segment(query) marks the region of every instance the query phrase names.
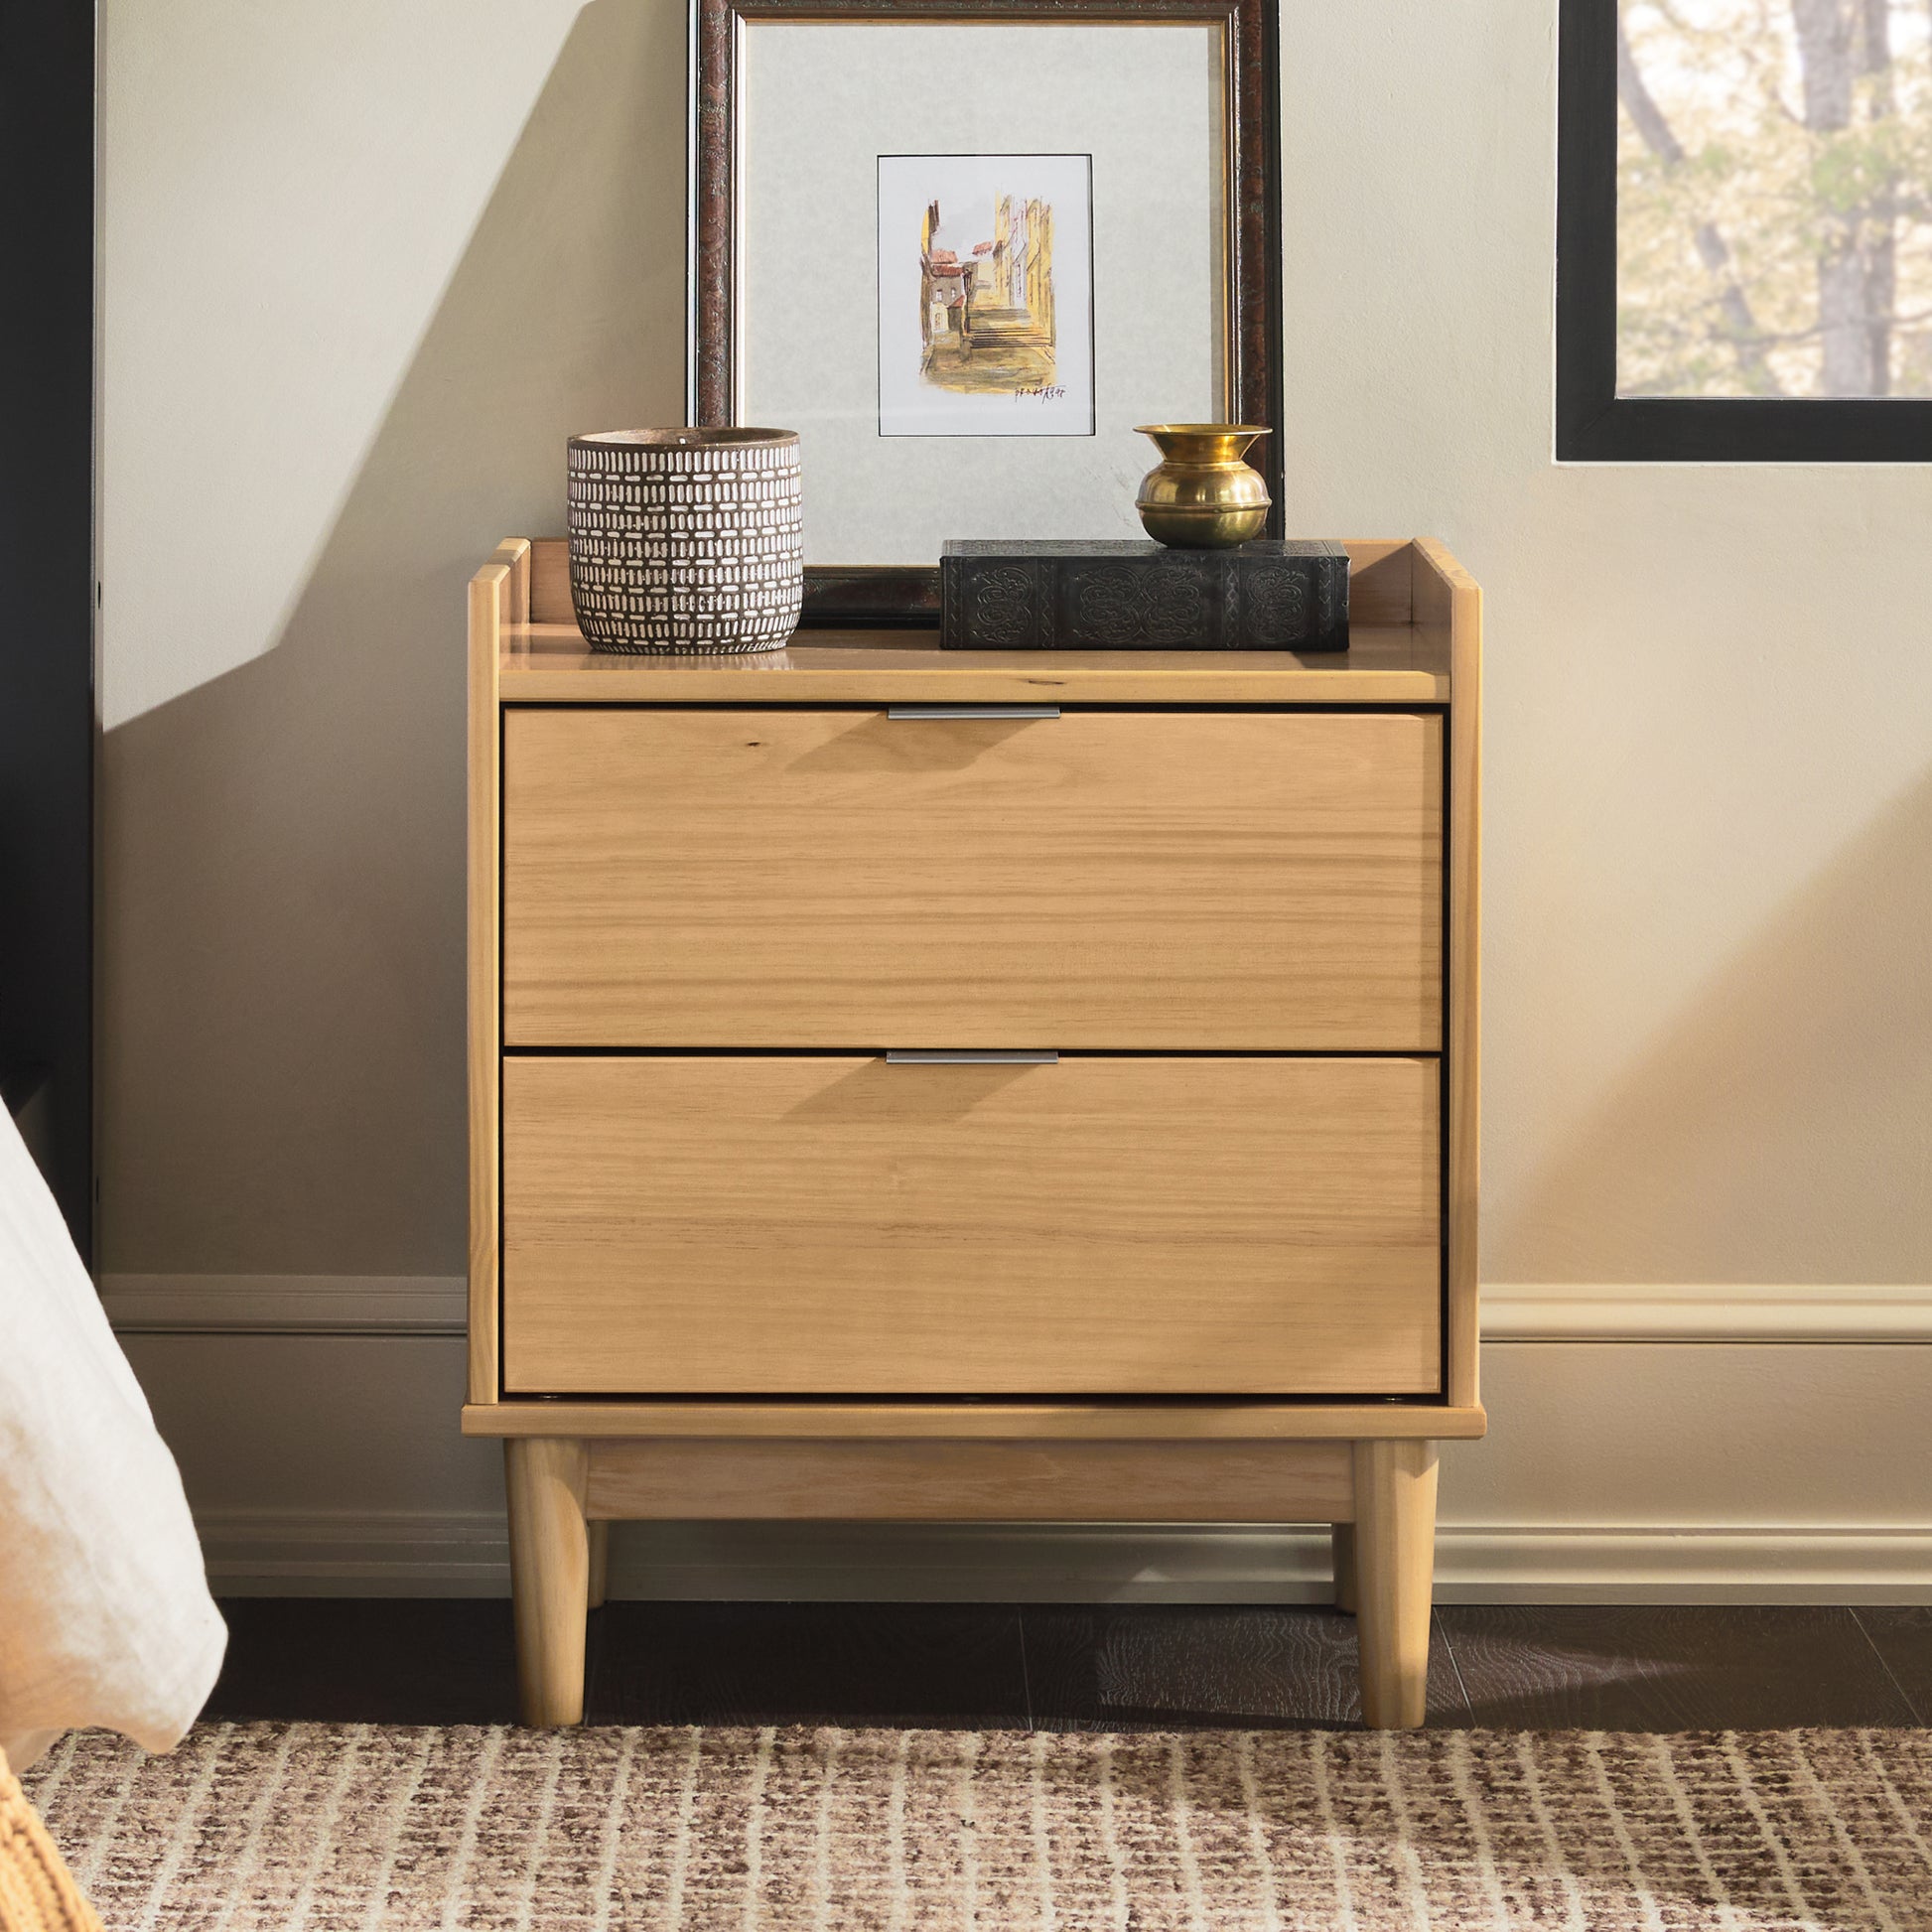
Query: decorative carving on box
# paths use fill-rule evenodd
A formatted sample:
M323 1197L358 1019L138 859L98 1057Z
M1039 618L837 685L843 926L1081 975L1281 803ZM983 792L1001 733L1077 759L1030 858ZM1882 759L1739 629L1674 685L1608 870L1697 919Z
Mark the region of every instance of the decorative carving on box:
M798 440L794 433L752 429L685 429L613 432L571 439L568 460L568 510L571 589L580 629L593 649L638 653L715 654L773 649L784 645L798 623L802 591L802 531Z
M1345 649L1348 641L1348 559L1341 544L1314 540L1263 540L1224 550L1177 550L1150 542L948 542L940 558L941 644L958 649L1077 648L1323 651Z
M1044 577L1037 567L1022 562L999 562L975 573L970 591L971 607L968 621L985 648L1036 648L1048 641L1037 634L1038 621L1043 605Z

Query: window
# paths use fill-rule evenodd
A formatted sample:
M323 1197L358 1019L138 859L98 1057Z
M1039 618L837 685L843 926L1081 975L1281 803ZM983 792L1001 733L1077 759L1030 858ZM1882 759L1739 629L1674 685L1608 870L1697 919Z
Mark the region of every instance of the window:
M1915 461L1932 458L1932 5L1926 0L1562 0L1557 328L1558 457L1576 460Z

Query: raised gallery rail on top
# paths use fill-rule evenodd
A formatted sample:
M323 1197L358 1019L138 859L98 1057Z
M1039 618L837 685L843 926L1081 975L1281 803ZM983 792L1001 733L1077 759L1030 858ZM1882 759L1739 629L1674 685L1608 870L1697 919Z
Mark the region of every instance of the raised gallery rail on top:
M595 678L595 702L846 704L958 700L1035 702L1045 693L1072 702L1133 704L1428 705L1447 703L1451 682L1448 625L1430 621L1433 579L1424 588L1425 617L1412 584L1417 546L1408 542L1350 542L1352 646L1344 653L1087 651L1057 653L941 651L936 630L803 630L784 651L734 657L641 657L589 651L575 622L569 594L567 546L559 539L523 545L503 611L499 673L502 701L514 703L583 703L587 677Z

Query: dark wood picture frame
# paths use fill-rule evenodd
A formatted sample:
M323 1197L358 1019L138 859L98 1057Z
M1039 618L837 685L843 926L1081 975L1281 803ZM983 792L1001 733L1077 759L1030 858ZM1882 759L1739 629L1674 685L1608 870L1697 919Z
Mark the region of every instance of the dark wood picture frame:
M1561 462L1922 462L1932 458L1932 400L1909 398L1821 399L1623 397L1616 393L1617 229L1617 0L1560 0L1555 454Z
M691 0L689 411L694 425L731 423L737 350L735 231L738 88L737 52L740 23L763 20L1036 21L1122 25L1179 22L1223 25L1229 54L1229 406L1231 420L1280 424L1281 261L1279 135L1279 29L1277 0ZM930 566L806 568L804 624L937 624L939 611L938 558ZM1267 534L1280 535L1283 458L1278 437L1270 437L1254 458L1276 501Z

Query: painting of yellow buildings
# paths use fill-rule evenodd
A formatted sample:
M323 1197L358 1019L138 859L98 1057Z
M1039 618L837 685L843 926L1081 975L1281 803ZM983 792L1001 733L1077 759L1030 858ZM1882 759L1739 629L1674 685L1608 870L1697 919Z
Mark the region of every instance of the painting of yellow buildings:
M1003 395L1037 393L1056 380L1052 207L1040 198L996 197L987 221L982 210L963 208L964 222L948 220L938 199L927 204L919 234L922 375L928 384L957 393ZM969 240L977 215L988 231Z
M1093 156L1086 154L979 154L878 156L877 254L878 431L884 437L1050 437L1095 435L1095 279Z

